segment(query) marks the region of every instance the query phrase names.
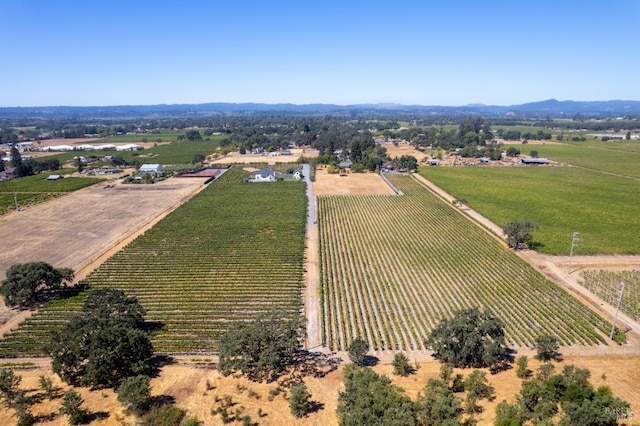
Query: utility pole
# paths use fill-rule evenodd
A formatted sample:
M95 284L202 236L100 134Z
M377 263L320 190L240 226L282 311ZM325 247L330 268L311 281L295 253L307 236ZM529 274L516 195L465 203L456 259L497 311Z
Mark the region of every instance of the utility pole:
M619 310L625 285L624 283L620 283L621 289L617 292L618 296L617 301L617 306L612 326L609 338L611 341L613 338L614 331L615 327L615 323L616 323Z
M576 232L573 232L572 241L571 245L569 261L568 274L572 273L571 272L571 267L573 250L575 246L577 246L578 239L577 236L580 233Z

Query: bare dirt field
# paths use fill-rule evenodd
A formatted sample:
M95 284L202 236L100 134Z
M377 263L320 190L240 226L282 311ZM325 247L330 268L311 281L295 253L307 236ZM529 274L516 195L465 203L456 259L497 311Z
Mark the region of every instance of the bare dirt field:
M3 248L0 252L0 277L4 277L7 269L13 264L34 261L44 261L56 267L69 267L76 271L76 280L81 279L114 252L205 187L201 178L173 178L151 185L126 185L113 181L114 187L106 189L99 184L32 207L22 211L0 216L0 233L3 237ZM0 318L6 321L13 311L9 311L0 303ZM5 331L0 326L0 336Z
M310 157L314 157L318 155L318 150L307 148L295 148L293 149L289 149L292 155L273 155L273 156L266 154L240 154L237 152L233 152L211 161L210 164L230 164L237 163L241 164L256 163L266 163L272 165L279 163L293 163L297 161L300 156Z
M386 148L388 156L392 158L399 157L403 155L409 155L413 156L420 162L425 158L430 157L423 152L416 149L409 143L405 142L406 143L399 143L397 146L392 143L385 143L380 146Z
M318 167L316 170L316 180L313 184L313 191L315 195L396 195L391 188L378 174L372 173L347 173L345 177L338 174L331 174L327 173L327 169Z
M295 419L290 413L287 400L282 393L269 400L269 391L276 388L277 384L256 383L232 376L225 377L209 366L198 366L186 358L181 362L163 367L159 375L151 380L152 396L173 398L177 406L187 411L187 416L196 416L204 426L223 424L220 415L211 415L211 409L217 408L226 396L230 396L234 404L229 410L230 415L235 415L236 408L240 410L240 419L248 414L259 425L338 425L336 413L339 392L344 390L341 367L321 378L305 377L305 381L313 400L320 404L320 409L299 420ZM592 374L590 380L594 387L607 385L611 387L615 396L622 398L631 404L630 412L640 417L640 395L637 391L637 384L640 380L640 358L582 357L565 357L564 361L555 364L555 370L558 374L564 365L572 364L580 368L588 368ZM113 390L91 391L85 388L76 388L85 401L84 405L96 419L90 424L105 425L134 424L135 418L126 415ZM522 380L517 378L514 368L494 375L486 373L490 384L495 387L496 398L492 403L482 399L479 403L485 409L476 417L481 425L492 425L495 415L495 406L504 399L512 403L520 389ZM391 378L393 383L405 389L408 396L414 400L430 378L438 378L441 363L431 360L419 364L416 373L406 377L393 376L391 365L378 365L372 369ZM29 390L28 394L34 396L39 395L38 375L44 375L52 378L55 385L66 391L69 387L52 374L47 362L43 359L37 368L25 370L16 370L15 373L22 376L21 389ZM44 399L33 406L32 413L43 420L37 424L48 425L67 425L67 418L58 414L60 398L50 401ZM13 410L3 410L0 414L0 424L11 424ZM529 357L529 369L535 372L541 363ZM453 373L470 374L470 369L462 370L456 369ZM262 417L258 416L258 409L262 409Z

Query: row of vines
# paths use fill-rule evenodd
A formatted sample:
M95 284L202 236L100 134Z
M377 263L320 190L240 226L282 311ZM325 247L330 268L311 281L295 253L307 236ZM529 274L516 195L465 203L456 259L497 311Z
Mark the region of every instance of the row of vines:
M621 288L620 284L624 282L625 286L623 293L620 306L620 310L628 315L637 321L640 321L640 271L636 270L621 271L591 270L586 270L581 273L581 284L586 288L613 306L617 305L618 293Z
M267 184L238 183L246 173L233 167L208 187L104 263L85 280L88 288L115 287L137 297L147 312L145 319L157 329L151 336L156 352L175 353L215 352L217 341L231 321L247 319L271 309L297 316L302 308L301 292L303 285L303 255L307 203L304 184L297 182L282 182ZM74 296L52 301L0 342L0 356L38 355L52 328L61 325L80 309L86 295L85 291Z
M333 350L345 350L355 337L365 338L373 350L418 350L424 348L423 340L442 318L451 316L456 310L477 305L490 310L504 321L507 340L512 345L531 345L540 333L551 333L565 345L583 345L606 344L602 334L610 327L608 323L544 277L490 236L433 195L411 177L390 175L389 179L405 195L399 196L318 196L319 209L321 281L323 320L323 342Z

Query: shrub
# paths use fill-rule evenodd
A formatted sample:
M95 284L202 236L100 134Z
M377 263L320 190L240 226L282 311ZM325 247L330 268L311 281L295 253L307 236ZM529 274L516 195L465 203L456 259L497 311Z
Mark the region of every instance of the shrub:
M409 360L405 354L401 353L395 353L394 359L392 363L393 367L393 372L395 375L406 376L411 373L412 369L409 363Z

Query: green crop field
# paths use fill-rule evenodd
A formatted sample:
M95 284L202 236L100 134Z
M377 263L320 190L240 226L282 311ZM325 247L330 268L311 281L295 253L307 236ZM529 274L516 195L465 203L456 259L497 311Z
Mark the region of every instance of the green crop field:
M543 276L484 231L434 195L411 177L389 175L389 180L405 194L401 196L319 196L320 254L324 342L332 349L345 350L356 336L363 337L375 350L401 350L422 349L424 339L442 318L451 316L454 311L474 306L487 308L504 321L507 341L516 345L532 345L536 337L544 332L554 335L565 345L578 344L589 345L605 343L603 334L611 325Z
M95 178L89 178L67 177L53 181L47 181L46 179L49 175L61 172L52 172L0 182L0 215L15 210L15 201L17 197L19 207L25 207L67 194L68 193L94 184L103 181L103 179Z
M470 207L476 210L501 227L513 220L528 219L540 226L534 237L539 246L537 250L544 253L569 255L572 232L580 232L579 244L574 253L581 255L604 254L640 254L640 216L637 209L640 204L640 181L628 178L622 178L584 169L564 167L421 167L419 173L458 199L464 199Z
M218 339L233 320L247 319L272 308L291 315L299 315L302 305L304 241L307 204L304 184L300 182L282 182L262 184L237 183L244 171L234 168L201 192L109 259L85 280L90 288L112 287L121 289L130 295L135 295L147 311L146 319L162 326L151 338L157 352L185 353L214 352ZM0 342L0 356L6 356L42 354L42 342L46 340L52 327L58 326L79 309L86 296L84 292L76 296L56 300L46 305Z
M620 284L624 283L625 285L620 306L620 310L628 315L637 321L640 321L640 271L636 270L626 271L586 270L581 272L581 279L580 284L613 306L617 305L618 292L621 288Z
M517 144L513 145L520 149L523 154L528 154L532 150L538 151L538 157L548 158L555 161L587 168L636 178L640 180L640 151L633 151L633 145L629 144L624 145L619 148L612 148L601 141L599 145L594 145L562 144L528 145ZM640 142L633 142L640 146Z

